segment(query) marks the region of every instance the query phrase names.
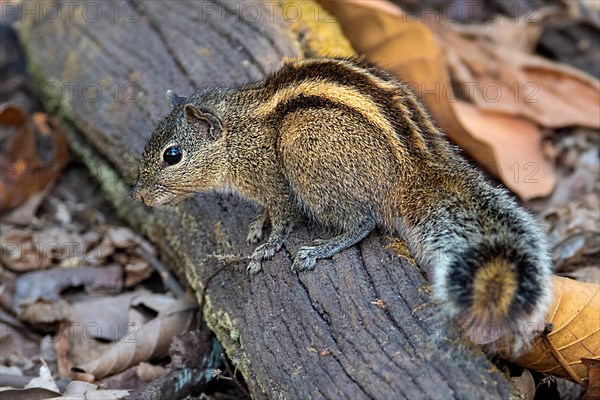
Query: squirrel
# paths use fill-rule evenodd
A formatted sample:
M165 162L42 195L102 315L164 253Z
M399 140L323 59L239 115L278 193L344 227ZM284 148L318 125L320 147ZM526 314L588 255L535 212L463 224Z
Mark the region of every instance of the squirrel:
M300 215L334 231L335 236L300 247L293 262L293 271L312 270L318 259L327 258L361 241L376 227L402 235L418 263L429 271L433 284L433 293L449 316L460 320L463 327L484 327L490 323L504 331L517 324L542 324L550 303L552 266L544 235L533 217L517 204L505 189L492 186L479 171L468 163L434 123L411 89L384 70L362 59L323 57L288 61L276 72L263 81L232 88L202 88L188 98L166 91L173 110L156 128L145 148L132 196L148 205L174 204L200 191L215 190L233 191L264 207L265 213L249 226L248 243L261 240L264 225L270 218L272 230L266 241L254 250L247 270L254 275L261 270L261 262L270 259L281 249ZM515 352L527 341L516 340Z

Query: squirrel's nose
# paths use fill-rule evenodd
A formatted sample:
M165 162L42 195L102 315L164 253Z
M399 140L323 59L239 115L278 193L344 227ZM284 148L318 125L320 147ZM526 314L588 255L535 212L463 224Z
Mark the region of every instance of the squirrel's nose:
M140 189L141 189L139 183L136 182L136 183L131 190L130 193L129 192L131 198L136 200L138 201L142 201L143 203L143 196Z

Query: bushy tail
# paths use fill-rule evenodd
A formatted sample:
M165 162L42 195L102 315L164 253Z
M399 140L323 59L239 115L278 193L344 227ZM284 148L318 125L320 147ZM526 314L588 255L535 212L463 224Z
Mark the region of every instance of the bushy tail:
M511 242L506 241L490 240L486 243L472 244L465 250L458 252L449 263L445 273L439 276L443 280L436 285L441 293L436 293L447 306L453 316L457 318L470 337L476 342L482 344L492 342L508 332L512 334L512 352L517 353L528 344L538 331L543 329L551 295L551 262L544 248L534 246L532 241L525 236L516 238Z

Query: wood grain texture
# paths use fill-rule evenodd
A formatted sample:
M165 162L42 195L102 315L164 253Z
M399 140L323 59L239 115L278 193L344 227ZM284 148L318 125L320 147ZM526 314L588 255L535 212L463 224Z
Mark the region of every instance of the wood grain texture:
M184 95L205 84L231 84L261 78L275 69L283 57L301 56L301 43L292 34L276 2L210 0L180 1L92 2L103 7L102 19L95 21L79 17L54 21L23 18L18 31L27 49L31 67L42 85L79 83L72 96L45 97L46 106L54 107L68 124L72 145L101 181L109 197L133 226L143 228L195 291L203 304L205 319L247 381L253 398L319 398L376 399L423 398L442 399L508 398L512 387L477 348L470 345L439 319L437 306L429 304L428 283L422 270L395 255L386 236L374 232L366 240L328 260L319 261L314 271L295 274L290 271L292 257L301 244L319 235L317 228L299 227L285 247L256 277L249 277L244 268L254 247L244 244L248 225L260 210L240 199L226 195L201 194L177 208L150 212L127 198L127 187L133 182L141 152L155 122L169 111L163 94L169 87ZM98 84L103 94L94 102L80 89ZM135 89L132 95L115 96L111 87ZM296 6L314 7L305 0ZM253 9L263 10L261 15L251 13ZM114 8L122 10L116 19Z

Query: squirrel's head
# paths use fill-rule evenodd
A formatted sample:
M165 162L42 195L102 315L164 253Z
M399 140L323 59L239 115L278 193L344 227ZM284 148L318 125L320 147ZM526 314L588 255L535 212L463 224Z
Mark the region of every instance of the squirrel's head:
M222 138L224 131L224 126L217 115L201 106L195 101L189 102L187 98L178 96L169 89L166 96L173 108L169 116L158 124L144 150L137 181L131 192L132 197L150 206L164 204L174 204L198 192L219 187L226 167L225 149Z

